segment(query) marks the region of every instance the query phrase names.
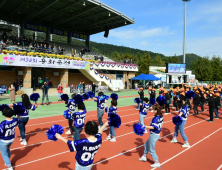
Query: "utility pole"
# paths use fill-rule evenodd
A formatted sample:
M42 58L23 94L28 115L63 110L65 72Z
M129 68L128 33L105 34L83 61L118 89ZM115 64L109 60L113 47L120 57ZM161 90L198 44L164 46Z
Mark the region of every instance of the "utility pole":
M186 3L192 0L181 0L185 2L184 15L184 36L183 51L183 62L185 65L186 59Z

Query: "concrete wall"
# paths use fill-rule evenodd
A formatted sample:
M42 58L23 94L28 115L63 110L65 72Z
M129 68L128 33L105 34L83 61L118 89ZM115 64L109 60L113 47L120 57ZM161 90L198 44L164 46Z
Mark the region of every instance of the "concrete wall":
M84 84L92 84L92 81L90 80L85 76L81 73L69 73L68 78L68 84L70 85L74 84L72 85L76 86L81 82L79 81L84 82L86 83Z
M19 79L17 80L23 79L23 76L18 76L17 73L18 70L22 71L23 70L22 67L18 67L13 71L8 71L0 70L0 85L6 85L4 86L9 87L11 83L13 83L15 79Z

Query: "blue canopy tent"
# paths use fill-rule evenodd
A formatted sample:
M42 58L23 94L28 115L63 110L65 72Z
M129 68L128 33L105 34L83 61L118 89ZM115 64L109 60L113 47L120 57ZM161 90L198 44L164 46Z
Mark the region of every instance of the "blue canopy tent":
M140 80L151 81L162 80L160 78L153 76L155 75L149 74L142 74L136 77L131 78L131 86L132 84L132 80Z

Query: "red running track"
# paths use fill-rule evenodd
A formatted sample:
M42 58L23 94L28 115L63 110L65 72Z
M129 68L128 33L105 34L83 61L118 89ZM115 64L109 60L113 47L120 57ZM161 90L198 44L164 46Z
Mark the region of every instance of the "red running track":
M156 143L156 150L162 168L167 169L217 169L221 164L220 155L221 148L220 144L222 129L221 118L211 123L206 122L209 116L208 116L207 112L197 116L189 116L185 128L185 132L188 138L191 148L188 149L180 147L183 142L182 137L179 135L177 144L171 144L170 141L172 139L174 130L174 125L171 120L174 114L164 115L164 122L159 141ZM61 125L64 127L68 125L67 121L61 116L56 116L52 117L36 119L30 120L27 126L27 132L28 146L24 147L19 144L19 135L11 147L11 155L12 164L16 170L23 169L30 169L35 170L40 169L75 169L75 153L70 153L67 146L60 141L48 141L47 137L45 133L50 126L56 123ZM134 134L132 128L134 122L138 122L139 117L139 113L135 110L135 106L128 106L126 107L118 107L118 113L122 119L122 124L119 129L116 130L116 136L117 142L113 143L106 140L108 134L108 130L102 134L103 143L98 153L96 154L94 162L93 170L100 170L107 169L105 170L118 169L123 170L127 169L131 170L140 169L151 169L149 165L153 163L152 157L148 154L148 161L146 162L137 161L143 153L143 145L149 137L149 133L141 137ZM96 111L89 111L87 115L86 121L97 119ZM149 112L144 123L148 125L153 116L153 112ZM0 168L4 169L4 163L2 159L0 159ZM108 118L106 113L103 118L105 120ZM85 137L84 130L80 137ZM17 136L19 133L18 128L16 132Z

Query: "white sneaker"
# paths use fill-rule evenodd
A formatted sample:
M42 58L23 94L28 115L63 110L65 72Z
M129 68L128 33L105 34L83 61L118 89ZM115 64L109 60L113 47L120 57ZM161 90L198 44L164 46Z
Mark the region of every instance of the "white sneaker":
M71 131L69 130L64 134L70 135L71 133Z
M20 138L20 141L22 141L22 138Z
M116 142L116 138L114 137L111 139L109 140L112 142Z
M107 130L107 126L106 128L102 131L106 131Z
M147 157L143 155L140 159L139 157L139 161L147 162Z
M98 126L98 130L99 129L102 127Z
M70 138L74 138L74 135L69 135Z
M149 166L153 167L151 168L156 168L160 167L160 163L158 162L159 163L155 163Z
M169 142L173 143L177 143L177 139L175 138L174 138Z
M9 170L13 170L13 168L11 167L9 168L7 169Z
M190 148L190 147L189 143L186 143L181 146L184 147Z
M27 142L24 140L19 144L23 145L27 145Z
M106 140L110 140L111 138L111 136L109 134L107 138L106 139Z

